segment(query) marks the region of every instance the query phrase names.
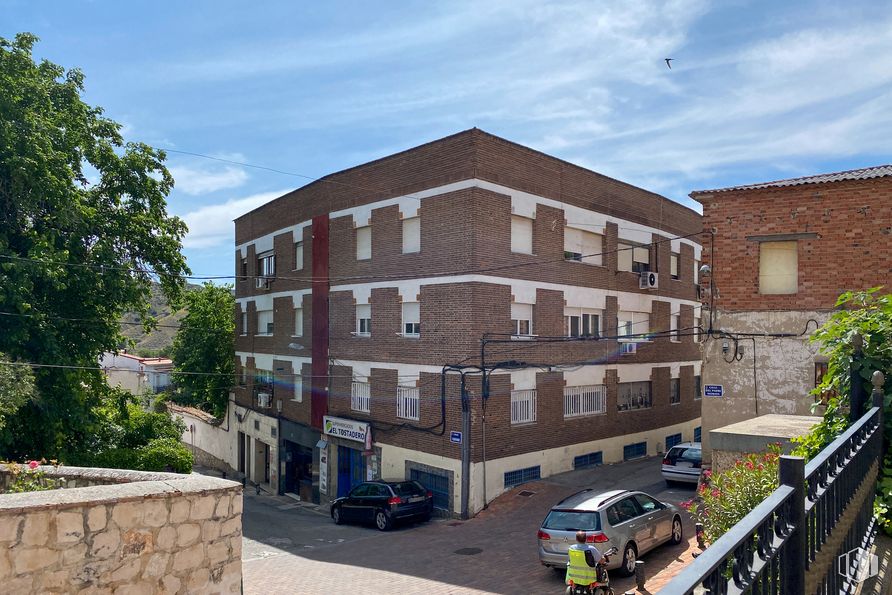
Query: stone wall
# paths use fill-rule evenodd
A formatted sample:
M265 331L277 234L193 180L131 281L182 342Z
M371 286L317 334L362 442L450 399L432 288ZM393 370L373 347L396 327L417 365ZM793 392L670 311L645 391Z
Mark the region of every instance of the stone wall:
M74 485L91 485L39 492L0 495L0 578L3 593L84 593L96 594L127 593L241 593L242 486L234 482L204 476L95 469L43 467L48 476L62 477ZM0 476L9 474L5 467L0 467Z

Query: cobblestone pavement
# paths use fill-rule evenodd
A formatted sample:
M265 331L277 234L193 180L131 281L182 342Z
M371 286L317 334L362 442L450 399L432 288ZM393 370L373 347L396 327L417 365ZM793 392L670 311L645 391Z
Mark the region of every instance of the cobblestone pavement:
M286 498L245 493L243 565L245 594L293 593L297 594L362 593L500 593L563 593L563 576L538 563L535 535L541 521L553 503L585 486L605 491L620 487L643 490L673 504L692 497L693 488L684 487L667 490L659 474L659 459L649 459L566 474L524 485L499 498L475 518L467 521L436 520L429 523L400 527L386 534L369 527L334 525L325 511ZM653 593L690 560L691 543L686 546L662 546L643 557L649 577L647 592ZM633 578L620 579L612 572L614 587L618 595L634 588ZM692 525L686 520L687 536L692 535ZM522 491L534 492L529 498L518 495Z

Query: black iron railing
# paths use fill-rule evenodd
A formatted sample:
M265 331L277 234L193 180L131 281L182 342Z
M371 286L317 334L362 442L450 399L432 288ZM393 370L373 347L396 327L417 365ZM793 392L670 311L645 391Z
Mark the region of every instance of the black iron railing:
M779 487L724 535L711 545L659 593L670 595L733 595L745 593L783 595L853 593L858 574L839 567L839 557L857 548L868 548L874 532L872 516L876 477L881 463L883 434L882 395L877 389L874 393L874 406L806 465L801 457L781 456Z

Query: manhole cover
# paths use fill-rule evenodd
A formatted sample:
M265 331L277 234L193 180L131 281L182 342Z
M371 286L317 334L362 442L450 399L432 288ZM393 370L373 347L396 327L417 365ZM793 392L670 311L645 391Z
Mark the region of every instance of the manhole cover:
M521 497L529 498L535 494L535 492L527 490L522 490L524 491L520 491L517 495Z
M469 548L462 548L454 551L455 554L462 555L474 555L478 554L482 552L482 548L476 548L473 547Z

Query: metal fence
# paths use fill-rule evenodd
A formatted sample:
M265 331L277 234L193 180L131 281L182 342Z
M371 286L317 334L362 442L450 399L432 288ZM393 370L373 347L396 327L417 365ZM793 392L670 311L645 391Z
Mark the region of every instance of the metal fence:
M606 387L603 385L590 385L588 386L569 386L564 388L564 417L569 418L597 414L606 412Z
M868 549L875 530L872 514L876 480L882 461L883 439L882 392L875 390L873 407L807 464L800 457L782 456L780 462L780 485L774 492L706 550L661 590L661 594L676 595L708 594L712 595L755 594L789 595L853 593L863 575L859 575L859 556L847 555L859 548Z
M403 387L401 386L397 388L397 417L405 419L415 420L419 420L419 388L415 387Z
M363 382L352 382L351 389L351 410L368 413L370 412L370 384Z

